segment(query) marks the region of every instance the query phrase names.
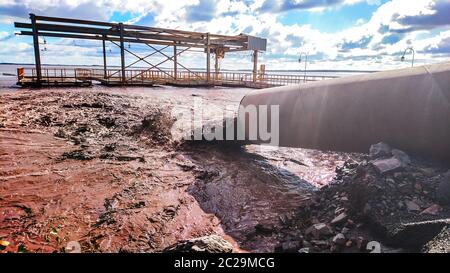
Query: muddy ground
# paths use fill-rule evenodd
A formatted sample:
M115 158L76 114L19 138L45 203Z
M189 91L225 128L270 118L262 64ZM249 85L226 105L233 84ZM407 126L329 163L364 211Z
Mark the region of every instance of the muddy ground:
M225 107L225 116L233 116L241 98L251 89L199 89L164 87L144 88L108 88L96 86L90 88L23 90L1 93L0 101L0 240L10 243L2 251L63 252L70 241L80 242L82 252L160 252L180 241L210 235L218 235L232 244L234 252L366 252L368 241L380 240L385 251L420 251L420 247L395 244L388 246L392 239L367 227L372 219L386 219L379 210L366 208L373 200L358 193L348 185L357 183L354 173L364 169L367 174L363 189L387 179L370 168L368 155L286 148L274 149L252 145L243 147L218 143L182 141L180 127L186 117L173 117L172 113L194 109L194 98L203 98L207 121L222 121ZM423 192L416 192L417 186L403 196L395 195L385 203L395 202L399 209L389 213L398 215L403 206L407 207L405 219L413 214L422 215L422 211L433 205L438 206L438 211L429 220L443 219L447 212L446 204L436 204L434 192L449 166L443 162L415 161L397 173L403 174L425 169L429 172L413 178L395 177L406 183L433 181L429 194L417 201ZM434 237L445 226L439 225L439 229L424 244ZM417 208L405 201L413 201ZM389 222L402 222L398 219Z

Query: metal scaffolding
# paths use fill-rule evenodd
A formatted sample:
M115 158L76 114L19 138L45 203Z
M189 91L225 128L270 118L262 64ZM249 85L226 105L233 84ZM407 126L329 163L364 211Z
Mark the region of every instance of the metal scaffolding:
M240 34L235 36L212 34L208 33L132 25L121 23L115 23L85 20L53 17L41 16L30 14L31 23L25 23L15 22L15 27L23 29L19 35L28 35L33 37L34 52L36 68L36 82L38 86L42 80L42 71L39 44L39 37L50 37L95 40L102 41L104 79L119 75L121 84L126 84L146 71L155 70L166 73L159 67L168 61L172 61L174 73L166 74L176 80L178 67L195 74L191 69L179 63L177 56L192 48L202 48L206 54L206 82L211 84L211 73L210 54L215 54L214 79L219 73L218 59L223 58L226 52L253 51L253 82L257 80L257 59L258 51L265 51L267 43L266 39ZM114 73L107 73L106 41L114 44L120 48L120 57L121 69ZM143 57L139 56L130 49L125 48L125 43L137 43L147 45L153 52ZM139 62L144 62L150 66L147 70L143 70L140 74L135 72L130 78L126 76L126 70ZM157 64L152 63L148 58L156 54L162 55L165 59ZM137 60L126 65L125 52L137 58ZM162 51L166 49L173 46L173 55L168 55ZM158 50L154 45L164 46Z

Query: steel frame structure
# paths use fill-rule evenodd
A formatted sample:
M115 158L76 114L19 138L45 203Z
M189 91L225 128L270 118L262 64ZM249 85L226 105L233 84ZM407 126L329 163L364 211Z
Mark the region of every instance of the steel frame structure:
M104 78L111 77L116 74L120 73L121 84L126 84L127 80L125 70L140 62L144 62L150 66L147 71L154 69L164 72L159 66L168 61L173 61L174 76L170 75L176 80L178 66L197 75L178 61L178 57L184 52L192 48L202 48L206 54L206 82L211 83L211 76L210 53L215 54L215 75L219 73L218 55L228 52L244 51L253 50L253 81L256 81L257 73L257 59L258 51L266 51L266 39L251 36L243 34L232 36L162 28L141 26L127 24L65 18L42 16L30 14L31 23L14 22L16 28L24 29L19 34L33 37L34 51L37 81L38 86L42 79L42 70L39 45L39 37L50 37L95 40L102 40L103 56ZM121 69L112 75L107 76L106 42L110 42L120 48ZM137 43L146 45L154 51L142 57L124 47L124 43ZM162 55L165 59L155 65L147 59L156 54ZM138 59L126 65L125 58L125 51ZM162 51L173 46L173 55L168 55ZM153 45L159 45L164 47L159 50Z

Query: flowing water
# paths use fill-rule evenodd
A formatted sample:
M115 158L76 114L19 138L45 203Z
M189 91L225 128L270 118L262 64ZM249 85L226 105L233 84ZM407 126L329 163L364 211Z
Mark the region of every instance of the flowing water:
M112 88L94 85L88 88L47 88L35 90L13 88L15 77L2 77L0 91L0 207L3 216L0 220L0 237L25 244L36 251L60 250L68 240L79 240L86 251L159 251L179 240L215 233L222 235L233 243L236 251L249 251L266 252L273 251L277 242L277 234L261 234L258 227L272 228L279 225L281 217L294 211L308 200L312 192L330 182L335 174L335 169L352 155L343 153L287 148L274 149L253 145L242 147L230 147L221 143L185 143L178 145L155 142L146 133L132 134L134 126L138 126L146 115L160 111L167 112L176 109L192 111L195 97L203 99L205 121L221 121L226 107L225 116L233 116L243 96L253 90L240 88L208 88L140 87ZM61 156L78 149L88 153L89 158L66 157ZM59 240L48 238L48 231L58 229ZM70 137L55 137L62 129L72 133ZM108 118L114 121L110 127L100 125ZM180 131L171 127L173 136ZM105 152L112 144L115 148L110 152ZM174 126L179 126L179 119Z

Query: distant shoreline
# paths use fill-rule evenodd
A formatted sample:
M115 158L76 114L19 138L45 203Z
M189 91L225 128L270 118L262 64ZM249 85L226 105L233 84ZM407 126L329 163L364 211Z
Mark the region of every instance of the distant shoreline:
M346 69L342 70L322 69L307 69L308 72L331 73L369 73L380 72L380 70L350 70ZM101 65L78 65L56 64L42 64L42 66L54 66L77 67L104 67ZM304 70L294 70L272 69L268 69L267 72L304 72ZM21 65L32 66L35 64L29 63L0 63L0 65ZM227 69L221 69L221 71L247 71L251 72L251 69L239 69L235 70ZM202 71L206 69L200 68L192 68L191 70ZM144 69L148 69L148 67L135 67L136 70L140 68ZM121 68L118 66L107 66L110 68Z

